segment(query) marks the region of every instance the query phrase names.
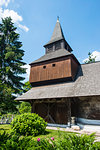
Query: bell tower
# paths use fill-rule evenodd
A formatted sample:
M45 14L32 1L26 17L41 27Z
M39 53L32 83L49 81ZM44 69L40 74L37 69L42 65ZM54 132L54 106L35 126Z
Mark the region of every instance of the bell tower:
M78 61L75 56L70 52L72 52L72 48L69 45L65 39L61 26L59 20L59 18L57 18L57 21L52 35L50 41L46 44L44 45L45 49L45 55L36 60L29 65L31 65L30 78L30 82L33 87L36 86L46 85L51 84L57 84L61 82L68 82L74 80L78 70L79 65L80 65Z

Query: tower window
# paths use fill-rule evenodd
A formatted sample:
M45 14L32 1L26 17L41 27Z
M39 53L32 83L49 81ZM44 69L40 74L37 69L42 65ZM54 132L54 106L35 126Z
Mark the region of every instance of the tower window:
M46 66L43 66L43 69L46 69Z
M61 43L57 43L56 42L55 47L56 50L61 48Z
M52 67L55 67L56 64L52 64Z
M52 44L51 46L50 44L48 47L48 50L52 50L53 48Z

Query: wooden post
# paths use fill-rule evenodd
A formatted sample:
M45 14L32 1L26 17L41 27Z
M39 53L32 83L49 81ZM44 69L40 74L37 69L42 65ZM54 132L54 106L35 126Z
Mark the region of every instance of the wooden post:
M34 113L35 111L35 105L34 101L29 102L31 103L31 113Z
M51 107L50 108L50 103L48 101L47 111L47 115L44 120L48 119L47 118L51 120L53 124L54 123L55 125L55 122L51 115L50 114L50 109L53 105L53 103Z
M71 127L71 100L72 99L68 98L68 126Z

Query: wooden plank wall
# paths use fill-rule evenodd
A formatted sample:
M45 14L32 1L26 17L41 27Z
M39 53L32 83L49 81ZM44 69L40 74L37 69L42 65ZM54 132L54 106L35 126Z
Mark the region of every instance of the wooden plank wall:
M34 66L31 67L30 79L30 83L35 82L43 81L48 80L63 78L67 77L71 77L71 59L65 59L67 60L62 60L54 62L53 61L49 63L45 64L38 65Z
M76 76L79 66L77 62L71 57L71 71L73 81L75 77Z
M68 111L67 102L66 104L64 103L50 103L49 106L50 104L49 108L50 106L49 115L47 118L48 112L48 103L38 103L36 104L35 105L35 113L36 113L41 116L41 117L45 119L45 121L47 121L49 123L63 124L67 124L68 122ZM51 120L49 116L51 116L52 119ZM53 119L54 121L55 122L52 121Z

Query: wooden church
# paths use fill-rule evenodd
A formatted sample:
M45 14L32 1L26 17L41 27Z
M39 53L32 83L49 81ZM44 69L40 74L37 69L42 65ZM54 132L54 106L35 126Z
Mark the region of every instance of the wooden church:
M30 102L32 107L32 110L33 114L34 112L38 114L45 119L48 123L57 124L63 124L67 125L71 124L71 117L76 117L78 123L79 122L94 124L99 124L100 126L100 62L98 62L87 64L83 64L81 65L77 59L72 53L72 49L65 39L64 36L59 20L58 18L52 35L52 36L50 40L47 44L44 45L45 49L45 55L36 60L31 63L30 64L31 68L30 73L30 78L29 80L32 86L32 89L27 92L16 99L17 100Z

